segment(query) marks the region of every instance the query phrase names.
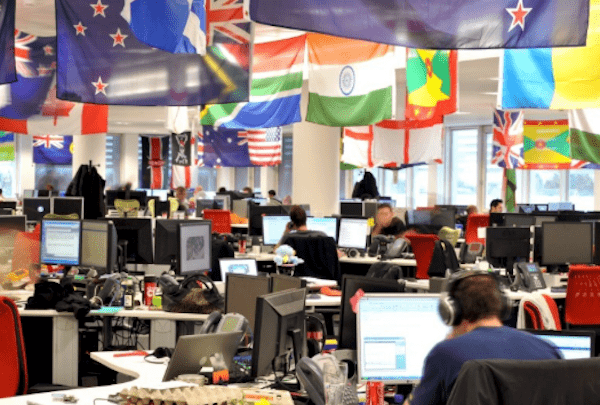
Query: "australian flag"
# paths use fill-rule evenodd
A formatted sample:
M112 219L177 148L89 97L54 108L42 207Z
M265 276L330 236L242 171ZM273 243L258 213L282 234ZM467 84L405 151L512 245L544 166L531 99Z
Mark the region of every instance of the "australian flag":
M212 167L249 167L254 165L251 162L246 139L242 136L245 131L241 130L214 130L212 126L203 126L203 134L202 139L204 147L204 151L202 159L203 166Z
M494 117L493 140L492 154L491 163L507 169L513 169L522 168L524 165L523 153L524 149L523 138L523 122L524 120L522 111L514 112L499 110L495 110Z
M44 135L42 136L33 136L33 162L37 164L70 165L72 164L73 156L71 148L73 141L73 136L49 135Z
M16 74L15 59L20 56L15 54L14 38L15 22L15 0L0 0L0 47L1 51L0 58L0 83L9 83L17 80Z
M247 34L248 41L240 43L236 35L215 31L213 46L208 46L206 55L188 54L174 54L151 47L136 39L122 13L127 7L125 0L98 0L91 8L89 3L78 0L56 0L56 12L58 48L57 95L59 99L111 105L153 105L180 106L247 101L249 92L249 58L250 44L249 37L250 23L248 19L234 25ZM229 0L223 4L222 8L238 7L242 11L242 0Z

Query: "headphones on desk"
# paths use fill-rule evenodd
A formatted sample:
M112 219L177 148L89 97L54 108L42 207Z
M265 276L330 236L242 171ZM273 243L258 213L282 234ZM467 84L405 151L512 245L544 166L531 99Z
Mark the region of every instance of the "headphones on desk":
M446 325L451 326L458 326L462 321L463 311L460 301L456 298L455 293L460 283L465 279L476 276L486 276L494 279L496 286L496 292L501 303L500 319L504 321L510 318L512 310L511 302L507 295L501 290L500 285L496 277L492 274L486 271L459 271L450 275L447 283L446 292L441 295L438 308L440 316Z
M363 257L364 256L364 252L362 252L355 248L350 248L349 250L348 248L347 255L350 259L351 258Z

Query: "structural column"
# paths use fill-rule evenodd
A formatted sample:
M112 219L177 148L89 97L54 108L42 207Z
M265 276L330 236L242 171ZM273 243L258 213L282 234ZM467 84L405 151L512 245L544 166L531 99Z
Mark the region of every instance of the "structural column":
M18 187L14 190L22 197L24 190L31 190L35 189L35 166L33 162L33 148L32 135L27 135L15 134L16 159L18 180L17 183Z
M81 165L86 165L92 162L101 177L105 179L106 171L106 134L97 134L95 135L74 135L73 140L73 175L75 175Z

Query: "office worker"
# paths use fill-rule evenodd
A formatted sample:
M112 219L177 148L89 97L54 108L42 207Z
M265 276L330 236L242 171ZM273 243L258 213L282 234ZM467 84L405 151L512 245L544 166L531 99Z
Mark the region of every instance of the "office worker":
M276 194L275 190L269 190L268 193L268 200L267 204L270 205L275 206L282 205L282 202L278 199L276 198Z
M301 206L295 205L291 207L290 213L290 217L291 221L287 225L283 235L278 243L275 248L281 245L286 243L286 240L289 234L295 233L310 236L327 236L324 232L316 230L317 231L312 231L308 229L306 224L307 220L307 216L305 211Z
M177 200L179 204L178 211L187 211L188 209L192 209L195 207L195 203L193 199L188 201L187 196L187 189L184 187L180 186L176 188L175 193L175 197Z
M474 214L472 213L477 213L478 211L477 207L474 205L468 205L466 209L466 215L460 216L456 218L457 223L459 223L463 225L463 229L467 228L466 227L466 223L469 215Z
M194 201L197 199L202 199L206 198L206 193L201 185L198 185L195 189L193 195Z
M502 213L504 209L503 200L499 199L495 199L491 201L490 208L490 213Z
M386 235L392 235L397 236L406 231L406 226L402 220L394 215L391 205L387 203L383 203L378 206L376 214L375 223L371 235L374 236L379 234Z
M511 306L509 300L499 288L497 280L490 273L461 271L453 274L448 281L447 293L442 295L440 302L440 313L445 321L454 327L447 339L437 344L426 357L421 383L415 388L405 403L412 405L430 405L446 403L462 365L468 360L479 359L499 359L530 360L561 359L561 354L555 346L529 333L502 325L502 319L509 317Z

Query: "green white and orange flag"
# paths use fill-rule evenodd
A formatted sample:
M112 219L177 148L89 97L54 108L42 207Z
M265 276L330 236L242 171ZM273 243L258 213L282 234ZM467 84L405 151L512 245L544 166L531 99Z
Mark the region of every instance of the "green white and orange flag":
M455 112L457 108L457 50L433 50L407 49L406 79L407 87L407 100L405 114L406 120L426 120Z
M309 33L307 39L309 58L309 79L308 83L309 97L306 121L329 126L363 126L373 124L392 117L394 109L395 83L395 76L393 56L394 46L336 37L321 34Z

